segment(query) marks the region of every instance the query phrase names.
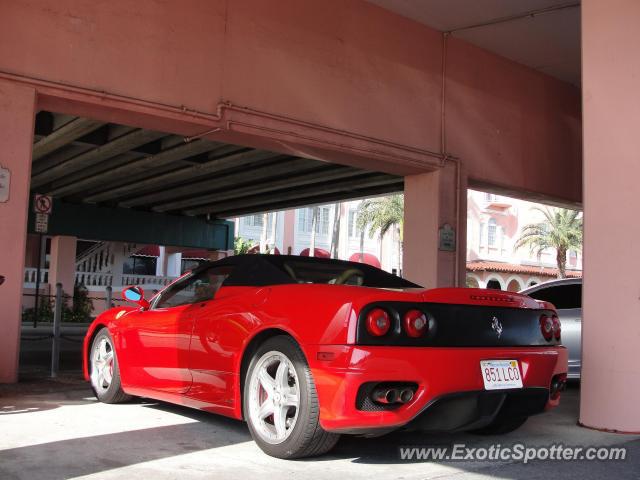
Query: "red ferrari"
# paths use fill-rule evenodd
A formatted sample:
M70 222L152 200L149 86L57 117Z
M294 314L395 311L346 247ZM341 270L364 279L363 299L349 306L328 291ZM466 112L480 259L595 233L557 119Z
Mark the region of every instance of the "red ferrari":
M255 441L267 454L282 458L296 458L324 454L334 446L340 434L377 435L401 428L438 432L473 431L484 433L504 433L518 428L530 416L556 406L566 381L567 351L561 344L560 324L553 305L514 293L474 289L426 289L373 267L353 262L293 256L243 255L205 264L179 278L147 302L140 287L127 287L122 294L137 307L116 307L100 315L91 326L84 341L84 373L100 401L113 404L137 396L171 402L245 420Z

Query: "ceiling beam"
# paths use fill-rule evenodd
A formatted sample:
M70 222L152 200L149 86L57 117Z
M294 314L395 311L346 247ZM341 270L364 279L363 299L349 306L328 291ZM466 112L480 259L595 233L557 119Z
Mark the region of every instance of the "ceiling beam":
M347 201L399 192L403 191L403 179L399 178L397 183L361 189L347 193L343 192L339 192L330 194L323 194L308 198L271 203L238 209L234 209L216 213L214 217L221 218L230 218L259 213L283 210L294 208L300 208L318 205L323 205L340 201Z
M32 176L39 174L70 159L94 149L122 135L137 130L133 127L123 128L119 126L111 125L107 124L99 128L90 134L69 143L59 150L37 161L34 161L32 167ZM105 139L99 143L97 133L104 130L109 132L101 136Z
M245 169L235 173L224 174L226 170L236 169L238 163L233 163L217 173L222 174L211 178L151 193L134 198L121 203L122 206L154 205L173 199L191 197L200 192L209 192L238 185L244 182L253 182L260 178L265 178L288 174L306 164L320 163L315 161L293 157L276 163L258 164L249 169Z
M278 155L267 151L251 150L217 158L201 164L197 164L182 168L160 175L154 176L93 195L85 199L88 202L95 203L123 197L140 191L144 191L155 187L160 188L167 188L172 184L191 179L213 174L229 168L235 168L255 162L268 159ZM131 166L124 166L125 170Z
M53 167L70 159L71 158L86 152L94 147L86 146L77 142L71 142L60 149L33 163L32 166L31 175L35 176Z
M210 204L241 197L256 195L261 193L272 192L280 189L297 187L330 181L343 179L356 176L363 175L364 171L354 168L338 166L334 167L321 164L309 164L301 168L291 171L287 177L264 182L259 182L239 188L231 188L200 196L196 196L155 206L151 210L159 212L174 211L205 204Z
M53 189L59 188L95 175L101 175L101 187L109 177L110 172L115 168L127 163L151 156L159 152L152 152L147 148L134 148L134 149L107 159L95 165L65 176L63 179L53 181L49 187ZM175 146L183 143L183 137L170 135L162 138L159 147L159 151L167 150ZM58 154L45 158L46 163ZM127 175L127 181L132 181L132 176ZM121 178L118 178L116 183L121 184ZM39 162L33 166L38 167L42 162ZM66 148L73 148L75 143ZM129 131L133 131L132 127ZM43 170L41 168L38 173ZM81 151L86 151L86 148ZM61 161L56 162L61 164ZM162 171L168 170L166 168Z
M159 191L153 192L124 201L119 205L130 207L142 205L154 206L173 201L192 199L199 193L209 194L222 191L226 188L233 188L237 185L242 185L247 182L259 182L267 179L290 174L294 171L306 171L310 168L317 168L312 161L293 157L281 157L278 161L274 162L257 163L249 168L238 170L238 164L231 164L217 172L216 176L195 182L177 186Z
M282 201L296 201L317 195L341 192L347 193L356 190L371 187L381 186L398 182L398 177L385 174L370 173L362 171L364 178L360 179L349 178L342 180L288 191L270 192L265 195L259 195L241 199L224 202L217 202L207 205L191 209L187 209L183 213L187 215L200 215L210 213L216 214L226 210L232 210L255 206L260 206L271 202Z
M182 143L153 155L144 156L121 165L117 165L97 176L87 176L81 180L58 187L54 187L50 194L56 196L63 196L78 193L102 185L111 180L116 180L121 184L126 181L132 175L150 170L152 174L154 168L159 168L176 161L211 150L216 147L216 143L203 140L199 140L189 143Z
M156 140L167 135L164 133L138 129L117 138L105 144L68 160L32 177L32 188L38 188L58 178L60 178L71 173L97 164L104 160L128 151L136 147Z
M103 125L103 123L87 118L76 118L36 142L33 147L32 160L36 161L69 143L74 141L97 129Z
M110 189L109 182L114 182L121 186L129 178L140 175L153 177L155 172L159 169L170 165L187 158L220 148L224 148L226 146L205 140L197 140L187 143L182 143L154 155L147 156L117 167L111 169L103 174L98 178L87 178L73 185L75 191L80 191L96 187L104 186ZM105 190L103 187L99 191L96 195ZM86 200L92 202L97 202L97 200Z

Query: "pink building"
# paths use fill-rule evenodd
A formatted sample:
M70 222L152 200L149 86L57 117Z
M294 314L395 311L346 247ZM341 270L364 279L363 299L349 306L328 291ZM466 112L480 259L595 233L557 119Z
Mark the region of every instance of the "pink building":
M469 190L467 198L468 205L467 228L467 285L471 287L492 288L517 292L527 287L558 277L555 249L546 249L538 256L528 248L515 248L516 242L526 225L542 222L545 216L535 208L547 208L543 205L500 195L473 190ZM567 277L582 277L582 251L572 250L567 253Z
M357 226L357 214L361 199L318 206L318 216L315 235L315 247L329 254L335 236L337 236L337 248L336 257L343 260L358 259L362 250L367 262L391 272L400 273L402 269L401 260L399 256L399 239L396 231L392 229L381 239L378 231L371 235L369 231L362 233ZM266 243L270 246L275 245L279 252L286 254L299 255L310 249L313 207L304 208L268 213L266 229L264 227L264 214L256 214L235 219L236 235L259 246L263 233L266 233Z

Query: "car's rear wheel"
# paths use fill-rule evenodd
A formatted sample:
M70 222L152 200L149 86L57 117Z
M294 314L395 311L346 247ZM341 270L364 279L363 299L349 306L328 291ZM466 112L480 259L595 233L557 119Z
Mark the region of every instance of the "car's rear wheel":
M331 450L340 436L324 431L319 423L319 405L315 386L312 375L303 353L295 341L290 337L284 335L270 338L261 345L253 355L247 373L244 385L244 415L253 438L261 449L266 453L277 458L291 459L321 455Z
M98 400L104 403L120 403L130 400L132 397L124 392L121 387L118 361L112 337L107 329L103 327L95 336L93 340L90 352L90 372L91 386Z
M499 435L509 433L516 430L524 424L528 418L527 416L522 417L518 416L514 417L502 417L497 416L489 425L471 432L482 435Z

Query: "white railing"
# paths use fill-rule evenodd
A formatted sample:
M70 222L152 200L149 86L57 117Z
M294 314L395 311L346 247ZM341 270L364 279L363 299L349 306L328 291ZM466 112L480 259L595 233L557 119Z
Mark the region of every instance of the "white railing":
M111 273L89 272L76 272L75 277L75 281L76 285L83 285L87 287L104 287L112 285L113 276Z
M76 260L76 272L109 273L112 269L114 258L114 254L112 242L98 242L80 255ZM137 250L138 245L133 243L127 243L122 246L125 258Z
M34 288L37 282L37 278L38 268L25 268L24 277L24 281L25 287L30 288ZM48 269L40 269L40 285L48 283L48 276L49 272Z
M131 274L124 274L122 277L122 281L123 285L140 285L142 286L147 285L147 286L164 287L173 281L178 277L164 276L141 275Z
M113 260L113 255L111 251L111 246L110 242L102 242L97 243L82 254L76 259L76 271L81 272L98 272L107 271L112 264Z
M121 285L113 285L113 274L109 273L77 271L75 275L75 285L83 285L93 290L91 287L102 287L113 286L117 287L131 285L146 285L144 286L160 289L173 281L178 277L166 276L140 275L132 274L126 274L122 275ZM37 273L37 268L25 268L24 279L24 286L27 288L35 288ZM49 273L48 269L40 269L40 285L48 284L49 277Z

